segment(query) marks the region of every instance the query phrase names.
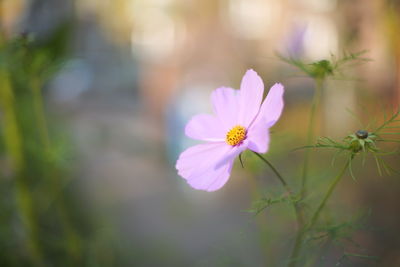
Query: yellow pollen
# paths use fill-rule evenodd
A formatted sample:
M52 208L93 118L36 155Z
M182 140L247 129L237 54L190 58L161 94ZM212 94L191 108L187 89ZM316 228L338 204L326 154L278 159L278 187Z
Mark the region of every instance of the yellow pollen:
M226 137L226 141L229 145L234 146L240 144L246 137L246 129L242 126L238 125L234 127L227 133Z

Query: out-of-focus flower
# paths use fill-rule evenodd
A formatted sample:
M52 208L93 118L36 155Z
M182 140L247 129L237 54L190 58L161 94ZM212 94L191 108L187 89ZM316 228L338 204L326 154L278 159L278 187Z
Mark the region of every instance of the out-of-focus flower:
M262 104L264 85L262 80L254 70L248 70L242 80L240 90L224 87L216 89L211 95L211 99L215 115L201 114L193 117L186 126L185 133L188 137L207 142L189 148L181 154L176 164L178 172L193 188L208 191L214 191L219 189L228 181L234 160L240 153L247 149L260 153L267 152L269 145L269 128L275 124L280 116L284 105L283 98L284 86L278 83L272 86L266 98Z
M302 58L304 53L304 38L307 31L307 25L303 24L299 25L294 25L294 26L290 34L287 38L286 43L286 51L283 51L283 54L287 53L289 57L295 59Z

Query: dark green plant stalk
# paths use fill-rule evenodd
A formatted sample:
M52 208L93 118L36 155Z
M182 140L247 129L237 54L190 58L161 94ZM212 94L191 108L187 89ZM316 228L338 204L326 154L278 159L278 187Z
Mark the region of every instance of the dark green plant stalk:
M323 78L315 78L315 91L312 102L307 133L307 146L312 145L313 140L315 137L315 131L316 111L320 101L322 88L323 84ZM290 259L291 259L289 266L294 267L296 266L296 260L299 254L304 233L304 213L303 209L299 206L300 212L299 212L301 219L301 224L298 230L296 235L294 244ZM311 151L307 149L305 152L302 173L301 180L300 197L301 201L306 196L307 192L307 184L309 168L309 160Z
M312 102L309 120L307 136L307 143L306 147L310 147L315 137L314 134L316 115L316 111L319 105L320 99L321 97L323 84L326 78L330 76L340 75L342 74L341 69L347 65L351 61L366 62L370 59L362 57L367 51L362 51L357 53L345 53L340 59L332 55L330 60L326 60L326 59L307 64L295 58L287 58L278 54L278 57L285 62L297 68L315 81L315 90ZM298 204L300 211L299 212L302 224L300 228L298 229L290 259L289 266L294 267L296 266L301 248L303 238L306 231L306 227L304 223L304 218L305 216L303 207ZM310 156L311 152L307 150L304 156L304 160L301 178L300 197L300 202L307 196L307 182L309 174Z
M296 237L296 242L293 251L294 253L290 259L290 263L289 266L292 267L296 266L298 261L298 256L300 253L305 233L313 228L318 220L321 213L337 185L342 178L344 174L349 167L354 156L353 154L338 175L334 179L328 188L328 190L325 195L318 207L311 218L310 223L302 228Z
M39 135L44 146L46 153L50 152L50 148L51 144L48 132L48 128L47 125L44 111L43 106L43 99L41 91L41 83L38 78L32 78L31 83L31 85L33 93L33 101L34 109L36 120L38 124Z
M316 84L315 91L312 102L307 133L307 138L306 145L308 146L312 145L315 134L316 111L320 101L322 88L323 84L323 79L317 78L315 80ZM307 193L307 180L308 178L309 166L310 150L306 150L305 153L302 173L301 180L301 187L300 192L302 200Z
M287 193L290 197L293 197L293 192L288 184L284 179L277 169L265 158L257 152L252 152L265 163L269 166L274 173L285 189ZM297 200L291 203L293 203L293 209L294 207L297 223L297 230L299 233L302 229L303 225L303 219L301 211L301 207L299 206Z
M24 158L22 148L22 143L15 111L14 98L8 74L5 70L0 67L0 101L4 114L4 120L5 130L4 137L6 146L15 170L15 181L16 189L15 193L16 201L21 217L22 222L27 233L27 249L31 258L33 263L37 266L43 266L43 258L38 239L36 220L33 206L31 194L23 178Z
M321 212L324 208L326 204L333 192L339 182L342 178L346 171L350 165L354 155L352 155L338 175L337 175L328 188L328 189L324 197L316 210L311 218L309 225L307 225L307 230L312 229L318 220Z
M253 152L254 154L270 167L271 169L282 184L285 189L290 195L292 194L292 190L290 188L287 183L282 176L272 164L268 160L258 153L257 152Z
M72 225L63 199L62 198L58 199L58 195L62 192L62 186L60 178L56 173L57 172L52 163L47 166L48 183L51 185L51 191L53 194L53 200L58 207L57 211L66 234L67 238L67 248L72 260L79 261L81 257L80 252L80 240ZM39 136L44 147L46 160L51 156L51 142L49 134L43 106L43 99L41 91L42 85L38 78L32 78L31 85L33 93L34 110L36 119L38 126Z

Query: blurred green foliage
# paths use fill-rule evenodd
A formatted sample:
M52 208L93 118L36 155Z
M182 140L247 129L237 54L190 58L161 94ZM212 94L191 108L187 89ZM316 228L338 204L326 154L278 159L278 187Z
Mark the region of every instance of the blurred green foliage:
M63 131L47 114L42 94L46 84L57 71L67 57L67 47L71 27L67 24L60 27L48 39L37 41L32 34L24 34L9 40L0 35L0 44L0 162L2 166L0 174L0 266L84 266L97 261L87 261L87 254L92 253L90 246L93 233L91 219L80 202L81 198L70 187L72 179L68 164L72 152L68 137Z
M312 79L323 81L325 79L329 77L333 77L342 79L344 78L348 78L343 72L344 70L348 70L349 67L371 61L370 59L365 57L366 51L359 51L361 52L352 53L344 52L341 57L337 57L332 54L330 59L324 59L314 62L310 63L306 63L296 58L288 58L282 55L278 54L277 55L282 61L286 63L295 67Z

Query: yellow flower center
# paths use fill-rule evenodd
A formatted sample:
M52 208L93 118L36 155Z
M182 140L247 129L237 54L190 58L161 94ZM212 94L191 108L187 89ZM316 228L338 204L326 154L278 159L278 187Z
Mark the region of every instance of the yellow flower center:
M240 144L246 137L246 129L242 126L238 125L234 127L227 133L226 137L226 141L229 145L234 146Z

